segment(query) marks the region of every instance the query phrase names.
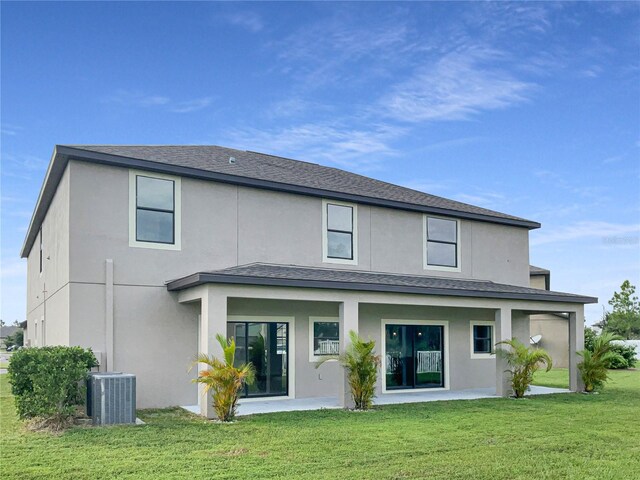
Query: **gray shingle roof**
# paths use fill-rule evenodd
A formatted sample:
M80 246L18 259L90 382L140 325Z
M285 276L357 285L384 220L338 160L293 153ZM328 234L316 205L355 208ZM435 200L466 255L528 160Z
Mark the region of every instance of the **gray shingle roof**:
M14 334L18 331L20 327L16 326L4 326L0 327L0 338L5 338Z
M597 299L593 297L537 289L526 287L502 284L487 281L424 276L420 275L408 275L340 269L318 268L255 263L220 270L196 273L186 277L167 282L167 288L171 291L179 290L206 283L261 285L338 289L403 293L411 293L454 296L537 300L574 303L596 303Z
M127 146L105 145L72 145L71 148L100 153L138 159L225 174L317 189L358 195L371 198L390 200L407 204L439 208L447 210L485 215L499 219L508 219L529 222L525 219L410 189L339 169L302 161L256 152L244 151L218 146ZM228 162L230 157L235 158L235 163Z
M531 275L543 275L550 274L550 270L535 266L531 265L529 266L530 274Z

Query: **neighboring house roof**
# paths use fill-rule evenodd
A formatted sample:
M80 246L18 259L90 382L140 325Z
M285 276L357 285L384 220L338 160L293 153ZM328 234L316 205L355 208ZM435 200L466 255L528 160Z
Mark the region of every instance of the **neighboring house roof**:
M529 265L530 275L548 275L550 274L550 270L545 269L537 266Z
M32 246L43 218L67 163L71 159L160 172L241 185L389 207L452 216L533 229L541 227L538 222L439 197L331 167L255 152L238 150L216 146L126 146L104 145L76 145L72 146L56 146L21 253L23 257L27 256Z
M208 283L257 285L335 289L454 296L532 300L574 303L597 303L597 298L560 292L556 292L526 287L502 284L486 281L455 279L444 277L435 277L349 270L255 263L220 270L196 273L185 277L167 282L167 290L174 291Z
M1 327L0 328L0 338L5 338L9 336L14 335L16 332L21 327L15 326L3 326Z
M537 266L529 265L530 273L530 277L536 276L534 277L544 276L545 286L545 290L550 290L550 270L545 269Z
M26 319L25 321L21 322L20 322L19 326L24 330L28 329L27 328L28 323Z

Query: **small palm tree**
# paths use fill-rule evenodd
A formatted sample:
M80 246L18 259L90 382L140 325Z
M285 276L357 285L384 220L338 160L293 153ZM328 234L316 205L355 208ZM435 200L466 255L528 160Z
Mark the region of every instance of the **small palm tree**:
M514 338L510 340L499 342L498 345L504 344L512 348L508 349L499 349L498 354L506 359L510 369L506 370L511 374L511 383L515 398L523 398L526 392L529 388L533 380L534 373L541 368L542 365L546 365L546 372L552 368L552 360L548 353L542 349L531 349L518 340Z
M357 335L354 331L350 331L349 335L351 343L341 355L327 357L316 364L316 369L325 362L332 359L337 359L341 365L347 372L347 378L355 405L355 410L367 410L372 407L375 394L375 384L377 377L377 369L379 368L381 360L379 355L374 355L375 343L373 340L366 341Z
M252 384L255 378L255 369L251 363L246 363L239 366L234 366L236 346L234 338L227 340L219 333L216 337L223 350L223 360L204 354L199 354L193 363L192 367L200 363L209 366L204 370L199 370L197 378L192 382L203 384L205 395L208 391L213 390L213 406L216 416L220 421L227 422L232 421L236 414L239 392L245 384Z
M616 352L611 350L613 341L621 338L610 333L603 333L593 339L591 350L586 349L577 353L584 359L578 365L585 388L585 392L592 392L597 388L601 388L608 379L607 367L611 362L620 360L621 356Z

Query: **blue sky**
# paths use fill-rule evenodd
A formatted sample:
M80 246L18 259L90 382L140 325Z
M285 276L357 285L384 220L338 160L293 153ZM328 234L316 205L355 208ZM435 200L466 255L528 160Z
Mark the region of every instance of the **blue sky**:
M586 307L587 323L597 322L606 303L625 278L640 286L640 3L630 3L174 3L23 3L1 2L2 247L2 318L9 323L25 317L25 263L18 255L54 144L215 144L271 153L343 168L432 193L540 221L544 227L531 233L531 263L552 269L552 289L599 296L602 304Z

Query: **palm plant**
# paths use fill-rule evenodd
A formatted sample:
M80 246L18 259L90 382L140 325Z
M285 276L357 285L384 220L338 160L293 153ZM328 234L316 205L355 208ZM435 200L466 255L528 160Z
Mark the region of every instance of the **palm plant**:
M500 342L497 345L504 344L512 348L508 349L499 349L497 354L505 358L510 368L507 370L511 375L511 382L513 393L516 398L523 398L526 392L529 388L533 380L534 373L541 368L542 365L546 365L546 372L552 368L552 360L548 353L542 349L531 349L518 340L514 338L513 339Z
M612 351L613 346L611 342L620 338L612 333L604 333L593 338L590 350L586 349L577 353L584 359L578 365L585 388L585 392L592 392L597 388L601 388L608 379L607 367L613 362L620 361L621 357L619 353Z
M236 346L234 338L227 340L219 333L216 337L223 350L223 360L202 353L198 355L192 366L199 364L207 365L208 369L198 371L198 377L192 381L204 385L204 395L211 390L213 394L213 401L212 405L217 418L224 422L232 421L236 414L239 392L245 384L252 384L255 378L255 369L251 363L246 363L237 367L234 365Z
M375 385L377 377L377 369L379 368L381 360L379 355L374 355L375 343L373 340L366 341L357 335L354 331L350 331L349 335L351 343L341 355L327 357L316 364L316 369L329 359L337 359L346 371L351 394L353 398L356 410L367 410L372 407L375 394Z

